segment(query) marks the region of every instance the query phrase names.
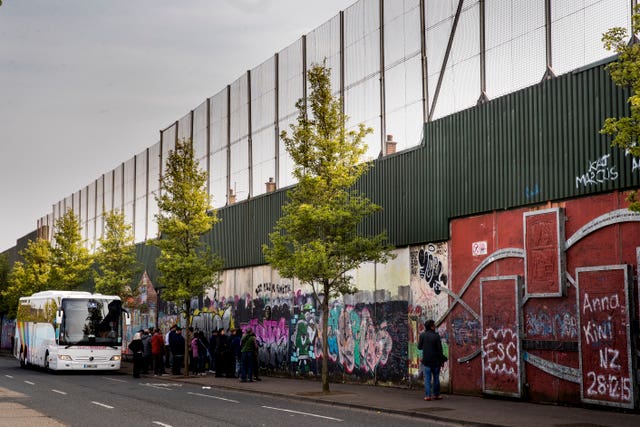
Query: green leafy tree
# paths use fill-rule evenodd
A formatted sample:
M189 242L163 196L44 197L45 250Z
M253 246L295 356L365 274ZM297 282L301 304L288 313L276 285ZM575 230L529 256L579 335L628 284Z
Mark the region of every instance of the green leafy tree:
M365 236L358 234L357 229L363 219L381 210L380 206L374 204L352 187L371 165L362 161L366 148L364 137L372 131L361 123L356 130L346 131L347 118L341 110L341 101L332 95L330 84L330 70L323 66L315 65L307 72L311 90L308 100L311 116L307 114L305 102L301 98L296 105L298 111L297 124L291 125L291 136L285 131L280 135L295 165L293 174L299 183L287 193L288 201L283 208L283 213L270 236L271 246L263 245L264 258L284 277L298 279L312 288L315 301L322 307L322 391L329 394L328 369L328 329L329 299L357 291L348 272L367 262L386 262L392 257L391 248L386 243L386 235Z
M109 295L118 295L125 302L135 300L139 293L138 287L134 285L135 278L142 269L137 259L133 233L131 225L125 222L124 213L117 211L113 211L104 214L105 224L105 235L99 239L99 246L95 254L96 267L95 288L97 292Z
M40 291L51 289L52 255L52 251L50 243L44 239L38 239L35 241L29 241L27 247L20 252L24 262L20 261L15 262L8 276L8 286L2 293L3 305L6 305L7 312L9 317L15 317L19 298L23 296L27 296Z
M93 260L88 250L83 244L80 225L78 219L72 210L68 210L55 222L54 243L52 249L51 289L66 290L76 290L82 285L87 283L92 276L92 268Z
M630 109L630 116L618 118L607 118L601 131L602 134L613 135L612 145L623 149L629 154L636 157L640 157L640 146L639 142L640 130L640 44L635 36L640 30L640 6L636 6L631 22L631 42L626 28L616 27L612 28L603 35L602 39L605 49L615 52L618 56L617 60L607 65L608 70L614 83L618 86L628 88L631 94L627 101ZM640 202L637 191L631 191L626 199L631 203L630 209L640 213Z
M222 267L222 262L201 239L219 220L216 212L213 208L206 190L206 173L200 170L198 162L194 157L193 147L190 140L178 141L174 150L170 152L160 184L160 195L155 197L160 211L156 216L160 238L150 242L161 250L156 262L160 275L159 279L163 287L163 299L173 302L183 309L188 327L192 324L191 298L203 295L206 288L217 285L219 281L219 273ZM185 357L184 375L189 376L188 359ZM189 344L185 339L185 347Z

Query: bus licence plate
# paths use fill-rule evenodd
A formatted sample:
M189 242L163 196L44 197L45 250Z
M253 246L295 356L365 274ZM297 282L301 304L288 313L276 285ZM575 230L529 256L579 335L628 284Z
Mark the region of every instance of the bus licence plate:
M86 364L85 363L84 368L97 368L97 365L95 364Z

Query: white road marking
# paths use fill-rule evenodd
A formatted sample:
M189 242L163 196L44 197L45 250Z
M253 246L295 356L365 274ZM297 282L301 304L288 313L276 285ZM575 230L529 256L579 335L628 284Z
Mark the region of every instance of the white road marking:
M106 377L101 377L104 379L112 381L125 383L128 381L117 379Z
M159 383L141 383L140 385L154 388L164 390L171 390L172 387L180 387L183 385L181 384Z
M233 400L215 396L204 394L198 393L188 392L189 395L193 395L202 397L206 397L220 400L235 403L240 403L239 401Z
M51 390L51 391L59 394L66 395L68 394L65 392L54 389Z
M275 410L280 411L297 414L315 417L342 422L344 420L335 418L314 414L297 411L281 408L270 407L266 406L262 406L263 408Z
M166 391L170 391L171 389L165 386L163 386L152 384L143 384L141 385L149 387Z
M25 380L24 382L31 385L35 385L36 384L30 381Z
M98 402L94 401L90 402L96 405L104 407L105 408L112 409L115 407L111 406Z
M167 424L157 421L153 421L153 425L154 424L164 427L172 427L171 425Z
M15 378L13 376L9 375L5 375L5 377L13 379L11 378Z

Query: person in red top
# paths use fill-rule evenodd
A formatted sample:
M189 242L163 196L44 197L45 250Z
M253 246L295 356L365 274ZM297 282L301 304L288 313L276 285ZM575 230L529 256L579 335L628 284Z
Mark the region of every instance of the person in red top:
M161 375L165 375L164 366L164 337L160 332L159 328L155 328L154 333L151 339L151 350L153 362L154 375L160 376Z

